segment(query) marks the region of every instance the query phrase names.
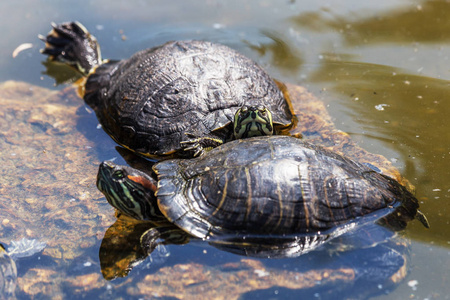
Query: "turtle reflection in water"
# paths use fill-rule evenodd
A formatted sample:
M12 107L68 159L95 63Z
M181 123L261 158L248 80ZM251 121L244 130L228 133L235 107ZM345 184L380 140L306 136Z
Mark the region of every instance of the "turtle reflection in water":
M314 251L308 256L322 256L319 261L340 266L349 264L358 276L358 280L367 280L381 284L397 282L406 275L406 256L407 248L401 239L393 239L395 232L404 229L408 221L417 218L428 227L425 217L418 210L418 201L409 191L394 180L375 171L362 164L295 138L280 136L272 136L233 141L207 152L201 158L169 160L156 163L149 175L136 169L107 162L100 164L97 185L109 202L123 214L158 222L164 220L174 224L161 227L149 223L147 231L141 230L138 244L149 252L161 244L170 244L172 236L175 244L185 243L191 237L207 240L213 247L239 254L257 257L293 257L315 250L325 249L330 251ZM328 253L339 253L339 260Z
M95 112L103 128L116 142L129 149L145 156L173 154L200 156L203 151L233 139L238 139L247 136L241 131L233 131L233 117L239 109L244 114L251 113L245 107L265 108L272 113L272 119L267 119L273 126L260 127L256 134L261 135L285 133L296 124L296 118L293 114L291 104L268 74L250 59L223 45L202 41L175 41L136 53L129 59L118 61L102 60L97 40L79 22L70 22L57 25L53 23L53 29L46 37L40 36L46 47L42 51L52 61L61 62L75 67L86 79L81 92L85 101Z

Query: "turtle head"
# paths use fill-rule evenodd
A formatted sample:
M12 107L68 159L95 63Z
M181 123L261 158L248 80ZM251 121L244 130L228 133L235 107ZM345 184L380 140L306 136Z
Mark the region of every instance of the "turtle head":
M262 106L242 106L236 113L234 119L234 135L235 139L247 138L248 137L268 135L272 135L274 130L273 127L272 114L266 107Z
M143 172L130 167L117 165L109 161L105 161L100 164L97 179L97 188L103 193L110 204L124 214L136 219L157 221L162 219L163 217L158 207L155 194L157 187L156 180Z

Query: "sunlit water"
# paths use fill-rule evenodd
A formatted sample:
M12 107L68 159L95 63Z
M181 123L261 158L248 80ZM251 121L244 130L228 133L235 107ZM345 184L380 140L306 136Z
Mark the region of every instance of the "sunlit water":
M450 73L449 58L450 4L444 1L379 1L368 4L362 1L199 1L92 1L82 5L67 1L46 1L25 1L0 3L2 35L0 51L0 81L18 80L53 89L62 89L65 85L54 86L54 79L41 74L46 70L42 63L45 59L38 51L42 46L36 35L48 33L50 22L79 20L97 37L102 47L103 56L109 58L125 58L139 50L177 39L201 39L224 43L257 61L274 77L282 81L303 85L324 101L338 128L348 133L367 151L385 155L415 187L423 211L431 222L431 229L426 230L417 222L410 223L406 235L412 239L411 272L396 290L379 299L450 299L450 236L448 215L450 191L450 133L448 119L450 114L449 87ZM231 255L195 246L173 247L167 264L186 263L182 258L186 251L199 262L206 265L235 259ZM274 288L256 295L269 299L289 296L295 298L295 294ZM32 43L33 47L22 52L14 59L11 55L14 49L22 43ZM111 150L107 152L99 152L97 160L110 159L115 153ZM88 251L96 260L97 246ZM133 276L145 276L146 269L141 269ZM289 262L279 260L279 267L284 268ZM101 135L103 140L113 147L107 136ZM215 253L210 256L203 256L204 251Z

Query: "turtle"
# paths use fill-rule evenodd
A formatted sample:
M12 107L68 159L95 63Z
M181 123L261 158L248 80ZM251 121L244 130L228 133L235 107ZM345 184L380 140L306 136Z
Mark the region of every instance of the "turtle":
M96 185L111 205L124 214L137 219L157 221L167 220L194 237L201 239L231 241L231 245L244 238L246 242L254 239L256 244L263 241L270 245L279 243L279 238L307 236L307 243L318 245L327 239L375 215L379 219L401 206L407 221L416 216L428 228L426 217L418 210L418 201L412 193L393 179L377 172L363 164L331 151L293 137L285 136L262 136L232 141L211 150L200 157L192 159L171 159L158 162L154 165L150 174L127 166L118 166L108 160L100 164Z
M116 61L102 59L100 48L96 38L79 22L67 22L59 24L52 24L53 28L46 37L40 35L39 38L45 42L45 48L40 51L48 57L50 61L61 62L74 67L85 79L80 88L80 93L88 106L92 108L104 130L120 145L145 156L161 156L175 154L182 156L198 156L210 149L231 140L242 137L233 125L234 117L245 111L251 112L250 108L264 108L272 114L274 128L266 130L259 130L249 135L287 134L298 122L287 94L281 91L286 89L283 84L275 81L255 62L225 45L200 40L171 41L159 46L138 52L127 59Z
M358 162L319 146L288 136L265 136L233 141L220 146L195 159L177 159L155 162L152 167L143 159L133 160L121 153L128 163L140 169L117 165L107 160L100 164L97 180L98 188L119 212L116 224L133 218L141 220L138 231L106 234L101 249L102 271L111 278L124 275L163 245L182 244L196 240L205 241L215 248L240 255L259 258L298 258L283 265L292 267L299 275L314 278L320 283L299 292L307 298L318 297L325 299L365 297L392 289L406 277L409 266L409 241L400 234L410 220L418 219L425 227L429 227L427 219L418 209L418 201L409 190L390 177L381 173L377 166ZM124 264L125 250L129 264Z

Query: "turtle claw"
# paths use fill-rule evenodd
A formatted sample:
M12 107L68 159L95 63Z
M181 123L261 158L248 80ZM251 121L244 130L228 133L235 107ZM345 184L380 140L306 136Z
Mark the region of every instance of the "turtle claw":
M182 145L184 151L195 151L193 155L193 157L197 157L203 155L204 151L203 146L199 143L199 139L195 139L195 140L184 141L180 142Z
M199 137L194 134L190 133L185 133L189 140L180 142L184 151L195 151L192 157L202 156L205 152L210 150L222 144L223 144L223 140L213 135L209 136Z
M38 37L41 41L46 42L46 37L40 34L38 34Z
M52 29L47 36L39 35L38 38L45 42L45 48L41 50L41 53L48 55L50 60L65 63L75 67L80 72L87 76L90 70L101 63L101 58L100 49L96 39L88 32L84 26L77 22L68 22L66 23L58 24L52 23Z
M193 156L195 157L200 156L204 154L204 151L202 147L200 147L202 146L198 147Z
M415 218L420 221L425 228L430 228L430 225L425 215L426 214L424 214L419 210L418 209L415 217Z
M59 35L66 38L72 39L76 39L77 37L90 38L90 35L86 28L81 24L79 22L75 21L76 22L71 22L63 23L59 25L53 22L52 21L51 25L53 29L51 33L49 35L57 36Z

